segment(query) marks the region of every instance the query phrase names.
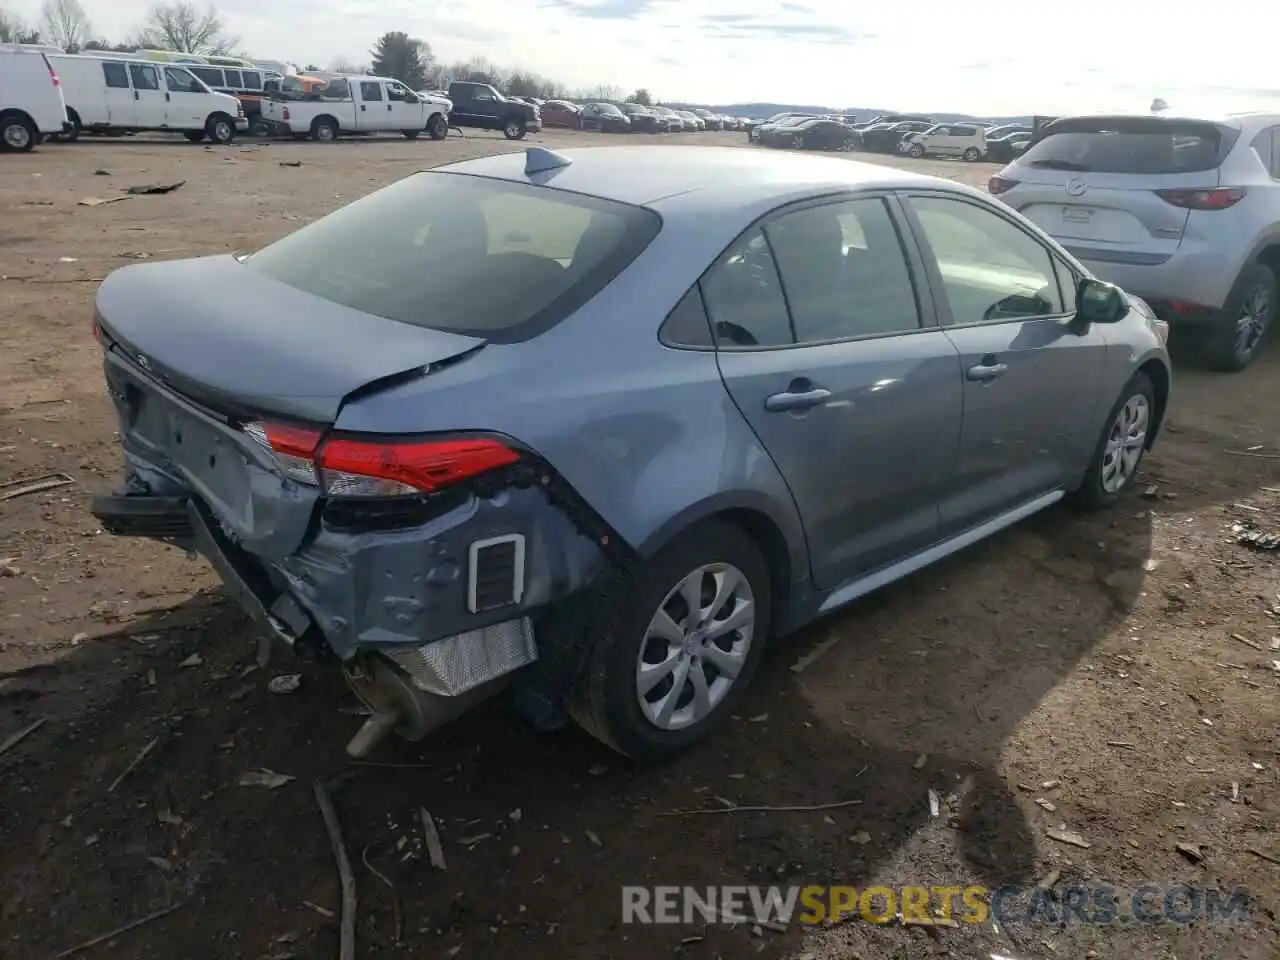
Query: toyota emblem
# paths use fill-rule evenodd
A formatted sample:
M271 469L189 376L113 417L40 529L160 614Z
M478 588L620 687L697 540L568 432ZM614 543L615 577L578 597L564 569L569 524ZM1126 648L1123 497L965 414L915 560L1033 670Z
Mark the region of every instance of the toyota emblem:
M1084 180L1078 177L1074 177L1067 181L1065 188L1067 195L1074 197L1080 197L1087 191L1088 187Z

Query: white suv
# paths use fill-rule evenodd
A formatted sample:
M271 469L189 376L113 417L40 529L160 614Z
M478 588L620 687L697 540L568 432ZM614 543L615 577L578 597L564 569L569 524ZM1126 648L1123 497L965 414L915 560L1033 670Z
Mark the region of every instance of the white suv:
M916 158L928 156L959 157L971 162L980 160L987 152L984 127L974 124L950 123L936 125L920 133L912 133L903 138L898 147L900 151Z
M1251 363L1275 314L1280 256L1280 114L1239 114L1211 120L1152 116L1085 116L1061 118L1044 127L1025 152L989 180L989 191L1047 231L1096 274L1145 299L1177 331L1197 335L1204 358L1217 369L1237 372Z

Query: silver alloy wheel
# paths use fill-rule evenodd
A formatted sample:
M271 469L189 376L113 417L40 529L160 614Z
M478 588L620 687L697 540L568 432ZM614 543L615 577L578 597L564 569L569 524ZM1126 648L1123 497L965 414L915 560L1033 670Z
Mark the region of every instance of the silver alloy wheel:
M316 139L322 142L330 142L336 139L336 130L331 124L321 124L316 129Z
M234 129L228 121L223 120L215 121L214 128L214 137L220 143L227 143L232 139Z
M1237 319L1236 332L1236 348L1238 356L1244 359L1249 358L1260 342L1270 322L1272 309L1271 292L1266 284L1258 284L1250 289L1243 298L1240 315Z
M15 150L24 150L29 146L31 139L31 134L28 128L22 123L15 121L4 127L4 141L7 146Z
M704 720L725 697L745 666L754 636L755 604L752 589L744 573L727 563L708 563L691 572L669 592L650 621L642 641L636 669L636 687L640 708L650 723L663 730L682 730Z
M1149 425L1149 403L1143 394L1134 394L1125 403L1111 426L1104 449L1101 476L1101 486L1106 493L1114 493L1122 489L1135 473L1145 447Z
M509 121L504 128L504 135L510 139L516 139L520 133L520 125L515 121Z

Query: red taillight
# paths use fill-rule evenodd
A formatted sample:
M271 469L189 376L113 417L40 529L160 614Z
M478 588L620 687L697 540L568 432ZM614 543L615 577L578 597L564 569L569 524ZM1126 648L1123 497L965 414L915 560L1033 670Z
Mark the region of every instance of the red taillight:
M999 176L991 176L988 182L988 191L993 195L997 195L1007 191L1018 184L1018 181L1012 179Z
M498 441L485 438L398 443L337 438L324 443L317 459L327 492L334 495L392 495L421 492L433 492L494 469L516 463L520 456Z
M271 451L284 473L294 480L318 486L331 496L399 496L434 492L486 472L518 462L519 454L495 439L477 438L403 442L342 437L324 439L321 433L311 429L264 423L247 423L245 432Z
M1244 197L1246 192L1243 188L1222 187L1202 190L1190 189L1166 189L1154 191L1160 198L1173 205L1184 209L1209 211L1226 209L1232 206Z
M284 107L282 111L282 120L286 121L290 120L290 112L288 108Z

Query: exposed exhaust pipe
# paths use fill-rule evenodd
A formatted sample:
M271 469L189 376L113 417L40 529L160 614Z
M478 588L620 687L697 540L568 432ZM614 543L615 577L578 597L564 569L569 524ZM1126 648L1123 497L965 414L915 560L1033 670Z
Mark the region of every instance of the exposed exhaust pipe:
M509 677L505 675L477 686L457 696L446 696L425 692L414 686L407 674L382 656L369 654L344 667L344 674L353 692L372 713L347 744L346 753L354 759L365 759L394 732L409 741L417 741L506 687Z

